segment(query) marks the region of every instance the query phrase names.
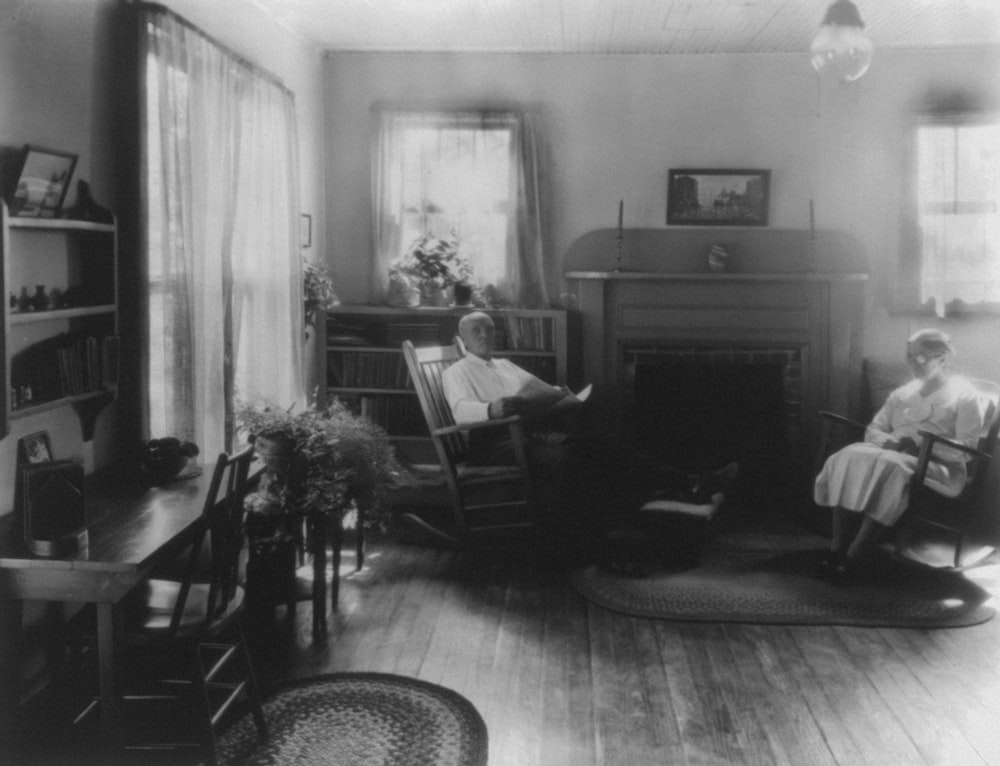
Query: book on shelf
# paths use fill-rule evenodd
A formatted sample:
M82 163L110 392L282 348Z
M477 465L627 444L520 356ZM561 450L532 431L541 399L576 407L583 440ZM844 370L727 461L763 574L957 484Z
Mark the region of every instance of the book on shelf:
M385 328L385 340L386 346L400 348L403 341L409 340L416 346L440 345L441 341L441 327L438 323L420 322L388 322Z
M509 350L524 350L553 351L555 347L553 322L548 317L518 316L507 316L503 318L505 348ZM501 348L499 341L497 347Z
M407 388L409 378L404 359L401 354L372 351L351 351L341 350L328 350L327 377L327 385L349 388L375 388L398 389Z
M23 407L46 401L98 391L114 387L118 382L119 359L118 336L104 336L64 333L36 343L14 355L11 364L11 388L16 394L16 407Z

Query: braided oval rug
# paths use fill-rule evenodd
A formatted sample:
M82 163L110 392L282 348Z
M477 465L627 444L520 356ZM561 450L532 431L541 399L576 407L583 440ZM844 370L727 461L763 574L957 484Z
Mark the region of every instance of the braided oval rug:
M265 700L263 708L269 731L268 741L260 741L251 715L246 714L224 732L218 744L218 763L226 765L322 766L486 766L488 750L486 725L478 712L466 698L449 689L409 677L376 673L347 673L319 676L283 684Z
M995 603L990 593L962 574L885 561L868 581L847 586L836 586L816 577L821 550L783 551L709 547L696 567L679 571L653 564L636 576L600 566L590 566L572 572L572 583L580 595L602 607L634 616L677 621L924 628L962 627L987 622L995 613Z

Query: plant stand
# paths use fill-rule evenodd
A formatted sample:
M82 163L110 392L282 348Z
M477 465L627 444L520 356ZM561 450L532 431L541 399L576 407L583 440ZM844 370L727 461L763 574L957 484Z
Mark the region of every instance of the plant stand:
M298 556L298 545L295 536L289 529L289 519L288 515L272 516L250 513L247 518L248 558L246 568L246 594L255 608L272 608L281 604L286 605L290 614L294 612L296 597L296 586L295 575Z

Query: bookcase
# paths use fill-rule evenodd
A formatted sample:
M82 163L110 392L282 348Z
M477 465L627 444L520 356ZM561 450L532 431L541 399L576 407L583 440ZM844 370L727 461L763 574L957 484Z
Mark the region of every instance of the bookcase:
M0 254L2 258L3 333L0 339L4 379L0 397L0 439L8 433L10 421L62 406L71 406L80 417L85 441L91 439L97 414L113 400L117 387L119 363L117 228L115 221L107 223L56 218L35 218L11 216L6 205L0 202Z
M401 349L402 340L410 340L417 346L450 344L457 333L457 324L462 315L478 309L453 307L400 308L384 306L346 305L328 309L320 326L317 378L320 383L316 399L321 406L335 397L354 411L363 414L385 429L403 455L416 462L434 462L433 451L416 394L409 379ZM497 330L497 356L505 356L549 383L576 383L579 354L569 348L579 335L575 314L563 310L489 309Z

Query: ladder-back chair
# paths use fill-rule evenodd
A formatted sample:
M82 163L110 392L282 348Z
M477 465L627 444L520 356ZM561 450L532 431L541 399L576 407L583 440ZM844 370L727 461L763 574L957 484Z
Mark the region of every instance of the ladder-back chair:
M442 372L462 356L457 345L416 348L411 341L403 341L402 347L411 380L416 391L447 486L457 539L466 542L487 533L499 533L530 529L535 526L536 501L528 464L521 419L517 416L457 426L443 391ZM469 465L469 434L479 431L505 432L511 442L514 460L512 465Z
M151 579L138 589L128 603L125 631L133 661L137 662L135 676L144 680L142 687L125 699L134 703L177 702L195 714L197 731L192 732L194 744L205 749L209 761L215 761L215 734L226 713L242 702L251 708L260 737L267 735L261 700L241 621L246 597L239 580L239 567L244 538L244 502L253 452L252 446L235 455L219 454L210 484L199 529L190 544L190 554L181 579ZM174 738L166 742L144 736L131 746L141 750L163 750L179 747ZM209 581L195 582L195 574L206 547L210 552ZM207 534L210 545L202 545Z

